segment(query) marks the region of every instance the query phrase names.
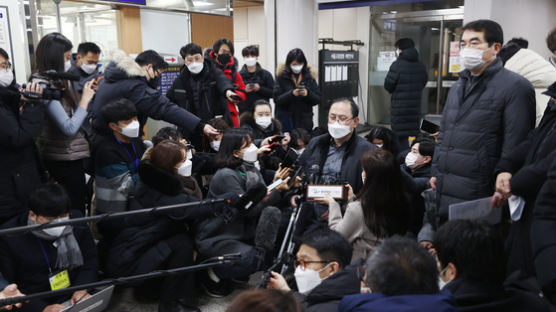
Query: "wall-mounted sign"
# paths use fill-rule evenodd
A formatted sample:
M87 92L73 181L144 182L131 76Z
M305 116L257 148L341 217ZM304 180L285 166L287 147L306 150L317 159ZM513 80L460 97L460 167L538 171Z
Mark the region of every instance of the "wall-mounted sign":
M10 63L14 63L12 47L11 41L10 30L9 20L8 13L8 7L4 6L0 6L0 48L4 49L8 54L10 58Z

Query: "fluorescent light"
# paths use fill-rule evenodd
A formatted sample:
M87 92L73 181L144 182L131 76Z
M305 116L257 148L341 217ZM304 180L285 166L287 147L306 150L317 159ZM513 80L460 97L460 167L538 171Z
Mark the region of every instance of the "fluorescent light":
M206 1L205 1L199 0L201 1L193 1L193 5L196 7L202 7L213 6L214 4L214 3Z

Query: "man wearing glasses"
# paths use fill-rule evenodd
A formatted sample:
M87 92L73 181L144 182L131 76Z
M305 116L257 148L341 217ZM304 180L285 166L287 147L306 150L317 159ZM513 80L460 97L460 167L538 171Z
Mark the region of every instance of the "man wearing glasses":
M492 196L496 177L495 170L499 161L509 157L510 153L524 140L535 123L535 99L534 90L530 82L521 76L504 68L501 60L497 56L503 42L503 31L499 24L490 20L478 20L469 23L463 27L464 31L460 43L460 59L465 69L459 73L460 77L450 90L443 114L438 141L433 160L430 184L437 193L437 207L438 217L433 227L442 225L448 218L448 206L452 204ZM425 241L432 241L434 231L431 231ZM426 237L420 233L421 239Z
M314 138L309 143L306 149L301 155L298 161L299 166L302 166L312 179L309 183L314 184L344 185L349 184L357 195L363 184L361 176L362 170L360 162L361 157L365 152L372 151L375 146L355 133L355 129L359 122L358 114L359 109L352 99L346 98L341 98L333 101L328 114L328 133ZM302 234L304 230L311 226L307 222L327 225L327 205L314 204L314 209L307 209L311 205L304 206L297 225L297 235ZM317 216L310 216L311 212ZM317 173L313 170L318 167Z
M355 269L345 268L350 262L352 254L352 249L348 241L337 232L327 229L322 229L308 234L303 238L294 264L295 268L295 278L298 290L296 294L304 304L304 311L310 312L315 311L323 312L330 311L337 311L339 302L345 295L358 294L361 290L360 279ZM283 276L277 273L273 272L267 287L274 290L292 291Z

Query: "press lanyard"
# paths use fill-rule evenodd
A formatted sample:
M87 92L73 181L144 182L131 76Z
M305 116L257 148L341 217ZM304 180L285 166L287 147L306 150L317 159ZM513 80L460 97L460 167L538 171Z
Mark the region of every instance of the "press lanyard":
M139 164L139 159L134 145L133 142L130 142L130 143L132 146L135 156L135 171L137 171ZM133 159L130 153L126 147L125 149L125 147L121 141L116 137L115 138L120 145L121 145L128 155L131 160L133 160Z
M42 252L48 266L49 272L51 276L52 274L52 270L50 262L43 245L40 239L38 237L37 239L38 241Z

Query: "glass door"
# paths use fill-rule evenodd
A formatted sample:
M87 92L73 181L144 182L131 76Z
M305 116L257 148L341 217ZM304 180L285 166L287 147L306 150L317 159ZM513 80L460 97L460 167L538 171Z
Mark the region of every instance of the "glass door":
M422 115L431 114L441 114L449 88L457 78L457 50L452 49L454 40L459 42L463 17L463 9L447 9L443 10L428 11L381 14L372 14L371 21L371 38L369 92L370 106L368 120L373 124L390 124L390 95L384 88L384 81L390 66L395 60L395 42L401 38L412 38L419 53L419 59L426 65L428 76L428 81L422 95L421 104ZM455 54L456 58L450 57Z

